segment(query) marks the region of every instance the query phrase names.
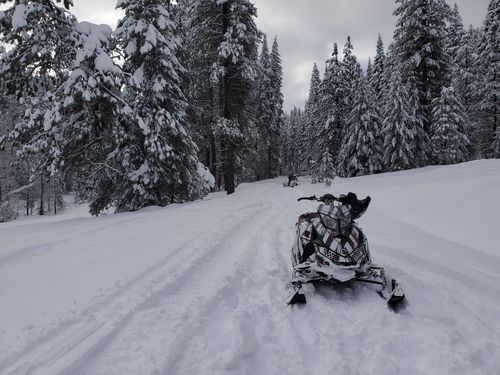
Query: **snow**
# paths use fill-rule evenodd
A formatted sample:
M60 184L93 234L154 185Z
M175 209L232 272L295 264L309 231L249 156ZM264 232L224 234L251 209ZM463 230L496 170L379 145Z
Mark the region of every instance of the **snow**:
M23 28L23 27L27 26L27 21L26 19L28 11L28 6L27 8L25 4L20 4L15 7L15 8L14 12L12 16L12 26L14 29Z
M84 206L69 208L62 215L0 224L0 374L183 374L497 374L500 351L500 253L495 235L498 225L500 178L500 160L484 160L451 166L429 167L417 170L346 179L336 179L330 188L308 184L304 178L296 189L282 187L284 178L240 185L235 194L214 193L202 201L94 218L89 217ZM315 209L315 203L295 201L302 195L351 192L372 197L372 205L359 221L369 241L373 260L404 285L408 300L406 309L396 315L369 286L306 288L309 303L303 308L287 307L285 285L290 275L290 250L294 235L294 223L299 213Z
M102 50L104 46L108 45L110 42L112 31L109 25L103 24L99 25L84 21L77 23L76 30L82 34L82 48L77 51L76 61L75 66L79 66L85 59L97 54L94 61L95 65L95 69L99 72L110 72L119 73L120 69L115 65L111 58L106 52ZM76 76L78 69L73 72L73 76Z
M215 186L215 178L206 166L205 166L200 162L198 162L198 168L197 172L202 179L202 180L206 182L206 183L212 190Z

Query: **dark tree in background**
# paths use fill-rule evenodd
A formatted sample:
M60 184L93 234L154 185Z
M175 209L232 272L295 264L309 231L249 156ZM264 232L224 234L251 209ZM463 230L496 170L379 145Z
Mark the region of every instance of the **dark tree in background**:
M247 145L251 119L249 107L252 84L257 76L256 56L260 34L253 19L258 15L255 7L249 0L195 0L191 6L188 36L192 50L188 67L193 70L195 76L192 82L195 88L191 90L194 104L203 110L199 124L205 141L203 162L208 165L215 176L219 187L223 186L229 195L235 191L235 177L238 159Z
M481 80L479 87L479 108L480 122L478 132L478 139L480 156L487 158L500 158L500 106L499 102L500 88L500 0L491 0L489 5L486 19L483 28L483 32L479 48L478 65L477 63L478 76Z

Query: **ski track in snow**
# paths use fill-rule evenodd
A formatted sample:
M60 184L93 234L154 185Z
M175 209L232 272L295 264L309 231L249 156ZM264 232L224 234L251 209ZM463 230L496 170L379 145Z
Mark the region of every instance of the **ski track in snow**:
M107 288L70 315L64 311L18 337L12 344L0 350L0 374L94 375L285 374L463 374L498 375L500 360L500 251L472 247L468 238L454 240L447 226L441 222L453 205L480 185L474 178L484 178L484 187L480 193L493 199L500 186L500 162L483 161L448 167L433 168L346 180L336 180L331 188L304 183L294 189L281 187L282 179L243 185L233 197L216 194L201 202L98 219L87 218L60 220L48 219L45 226L38 227L36 221L12 225L0 258L0 272L54 256L74 241L85 241L99 234L97 239L118 236L134 228L157 228L154 245L169 244L160 257L152 254L149 265L143 265L113 288ZM359 220L369 240L373 260L403 284L407 297L406 307L398 313L390 311L371 285L351 284L344 286L306 286L307 306L288 307L286 286L290 276L290 249L294 236L294 223L299 213L316 208L314 203L296 203L296 197L314 194L319 195L327 191L369 193L374 200L365 217ZM453 198L446 201L447 190L442 192L442 201L426 222L420 221L420 209L425 209L437 186L441 189L452 181L448 191ZM479 207L472 214L478 227L489 218L479 216L485 209L498 212L498 202L491 200L497 206ZM16 248L12 247L27 228L32 229L37 236ZM413 193L415 199L404 204L411 211L408 215L391 200L405 201ZM217 212L217 221L205 222L210 215L197 218L204 210ZM483 236L480 246L494 242L493 233L489 239ZM164 228L175 218L182 223L172 228ZM123 253L130 257L134 249L124 248ZM460 218L448 217L459 225ZM194 220L192 229L184 226ZM103 253L97 259L107 259Z

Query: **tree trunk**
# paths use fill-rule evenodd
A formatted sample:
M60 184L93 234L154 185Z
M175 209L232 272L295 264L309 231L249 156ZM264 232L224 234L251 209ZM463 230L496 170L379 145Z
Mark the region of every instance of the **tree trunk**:
M39 215L45 215L44 204L44 190L45 186L44 177L43 174L40 178L41 183L40 188L40 202Z
M272 147L271 144L268 148L268 157L267 174L267 178L270 179L273 177L272 174Z
M225 185L226 191L228 195L235 193L235 161L234 154L233 145L229 143L226 147L227 147L226 156L226 166Z
M26 216L29 216L30 212L29 210L30 204L30 194L28 190L26 197Z

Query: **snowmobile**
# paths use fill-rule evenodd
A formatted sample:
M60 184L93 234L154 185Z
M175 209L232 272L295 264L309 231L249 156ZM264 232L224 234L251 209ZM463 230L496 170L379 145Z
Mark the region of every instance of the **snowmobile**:
M283 185L285 187L296 187L298 184L299 186L299 181L297 177L298 176L293 175L289 175L291 176L288 176L288 183L284 182Z
M338 198L329 193L318 198L315 196L298 198L298 201L307 200L321 202L316 212L305 213L300 216L296 225L296 237L292 250L292 259L293 271L291 285L293 296L288 303L291 305L307 303L301 286L306 283L326 282L333 283L344 283L353 281L379 285L378 295L387 300L389 307L395 307L404 301L405 296L402 286L394 279L387 278L383 268L372 264L367 239L355 221L365 213L371 201L370 196L360 201L353 192Z

